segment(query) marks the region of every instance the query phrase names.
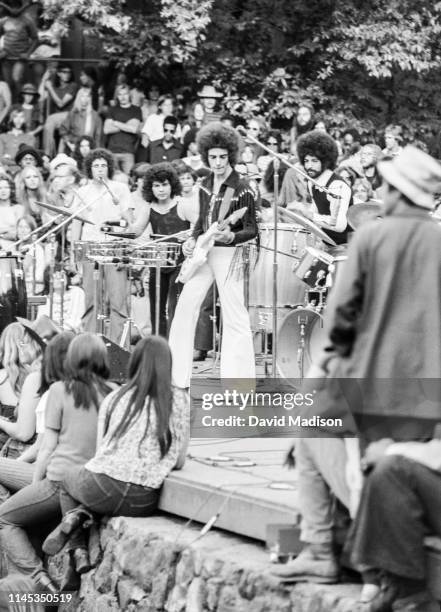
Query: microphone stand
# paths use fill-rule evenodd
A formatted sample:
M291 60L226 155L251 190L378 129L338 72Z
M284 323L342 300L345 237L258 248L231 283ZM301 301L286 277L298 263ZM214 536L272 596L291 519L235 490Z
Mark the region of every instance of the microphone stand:
M274 184L273 219L274 228L273 235L273 281L272 304L272 374L273 378L277 378L277 359L278 345L277 341L278 327L277 323L278 315L278 289L277 285L278 277L278 210L279 188L279 174L280 160L275 157L273 161L274 175Z

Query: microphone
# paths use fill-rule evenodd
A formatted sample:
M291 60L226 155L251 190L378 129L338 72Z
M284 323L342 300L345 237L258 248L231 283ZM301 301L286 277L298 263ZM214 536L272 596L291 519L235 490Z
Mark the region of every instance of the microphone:
M242 125L238 125L236 128L236 130L240 133L244 135L248 135L247 134L245 127Z
M278 173L278 172L280 168L280 160L278 157L274 157L273 160L273 165L274 173Z
M111 190L107 183L103 178L104 177L100 177L99 180L105 187L109 193L112 199L114 205L119 205L119 200Z

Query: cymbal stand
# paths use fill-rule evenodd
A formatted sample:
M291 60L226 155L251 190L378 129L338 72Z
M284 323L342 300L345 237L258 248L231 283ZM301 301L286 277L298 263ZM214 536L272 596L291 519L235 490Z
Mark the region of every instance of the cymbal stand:
M65 276L64 271L62 271L60 279L60 325L63 330L64 327L64 310L65 288Z
M32 296L36 296L36 245L32 244L32 246L29 253L32 259L32 271L31 290ZM36 316L36 306L32 304L30 308L30 314L31 320L34 320ZM36 238L35 235L31 238L33 244L34 243Z
M298 321L300 328L300 344L297 353L297 362L300 376L300 380L303 380L304 376L304 364L305 348L306 344L305 340L306 336L306 327L307 319L303 319L303 318L299 316Z
M49 238L50 248L50 262L49 267L50 271L49 282L49 316L52 320L53 317L54 303L54 284L55 262L55 254L56 248L55 244L56 240L56 237L54 233L52 233ZM35 252L36 243L37 245L38 240L34 242L33 248Z
M132 326L136 327L141 337L140 331L138 327L135 323L132 317L132 295L131 291L132 287L132 265L129 259L127 267L128 272L127 276L128 284L128 295L127 314L127 318L124 324L120 341L119 345L123 348L125 347L128 339L128 350L130 350L131 344L131 332Z
M155 269L156 270L155 277L155 335L159 335L160 308L160 301L161 279L161 262L160 258L156 258Z
M272 377L277 377L277 356L278 346L277 341L278 327L277 323L278 313L277 304L278 306L278 289L277 285L278 277L278 222L277 207L279 195L279 171L280 161L275 157L273 161L274 175L274 194L273 213L274 217L273 221L274 225L273 238L273 281L272 304Z
M94 308L96 321L96 325L95 329L96 333L104 334L104 323L105 315L102 311L103 305L103 270L101 266L98 261L94 261L94 270L93 274L94 282Z

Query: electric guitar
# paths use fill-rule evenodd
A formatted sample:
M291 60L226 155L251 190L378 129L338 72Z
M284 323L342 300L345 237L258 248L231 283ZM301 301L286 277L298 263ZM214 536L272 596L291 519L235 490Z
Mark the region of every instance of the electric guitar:
M186 258L182 265L181 270L176 282L186 283L207 260L208 253L214 245L215 239L214 237L217 232L222 231L229 226L234 224L245 215L248 207L243 207L234 212L221 222L216 222L211 225L207 231L198 237L192 255Z

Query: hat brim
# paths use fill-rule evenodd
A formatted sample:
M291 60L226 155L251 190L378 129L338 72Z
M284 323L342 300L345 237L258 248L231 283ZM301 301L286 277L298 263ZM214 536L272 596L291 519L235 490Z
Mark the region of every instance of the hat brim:
M24 156L29 154L33 156L36 160L38 165L42 166L43 162L42 158L38 152L34 149L25 149L27 150L22 150L17 153L14 159L16 164L19 164L22 159Z
M223 98L224 96L225 95L219 92L218 92L211 94L207 94L202 91L197 94L199 98Z
M399 171L392 160L378 162L377 167L380 174L389 184L397 189L402 193L416 205L426 209L432 210L435 206L435 201L432 194L421 189L412 182L403 174Z
M31 95L35 97L36 98L40 98L40 93L37 91L33 92L29 91L23 91L23 90L19 93L22 95Z

